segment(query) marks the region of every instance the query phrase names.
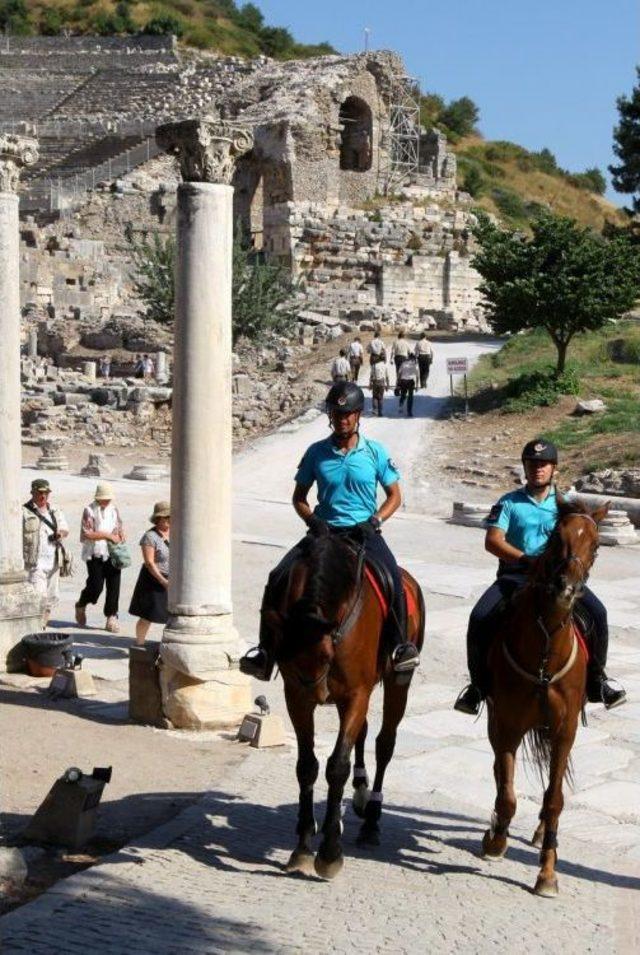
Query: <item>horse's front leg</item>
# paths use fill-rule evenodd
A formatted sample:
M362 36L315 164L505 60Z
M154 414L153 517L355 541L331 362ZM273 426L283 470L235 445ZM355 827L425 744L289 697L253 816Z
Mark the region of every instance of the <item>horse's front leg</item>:
M549 784L545 792L540 817L540 826L542 841L540 856L541 867L534 890L535 894L546 897L555 897L558 893L558 883L555 871L557 859L557 834L559 817L564 805L563 782L570 754L577 728L577 719L575 725L561 736L553 738L549 777Z
M507 850L509 825L516 811L517 803L514 783L516 754L522 738L506 732L504 727L500 727L494 713L489 720L489 737L494 753L494 774L496 785L496 796L490 829L485 832L482 843L482 856L489 858L501 858Z
M314 857L312 840L316 833L316 826L313 803L313 788L318 776L319 765L314 752L314 717L315 703L284 688L288 711L296 734L298 749L298 758L296 766L296 772L299 785L299 801L298 820L296 830L298 842L286 865L287 871L299 871L311 875L314 870Z
M322 828L323 837L315 861L315 870L322 878L333 879L343 867L341 808L345 785L349 776L351 751L360 733L366 717L368 702L368 694L361 694L346 700L336 701L340 717L340 729L335 747L327 762L326 775L328 786L328 797L325 817Z

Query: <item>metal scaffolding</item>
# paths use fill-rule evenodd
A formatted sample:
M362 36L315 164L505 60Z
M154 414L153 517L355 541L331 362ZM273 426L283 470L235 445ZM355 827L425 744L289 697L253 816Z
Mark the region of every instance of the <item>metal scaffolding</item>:
M418 80L405 74L394 74L391 78L391 87L390 91L389 162L384 189L386 194L394 191L394 189L411 181L417 176L419 165L420 137L420 85Z

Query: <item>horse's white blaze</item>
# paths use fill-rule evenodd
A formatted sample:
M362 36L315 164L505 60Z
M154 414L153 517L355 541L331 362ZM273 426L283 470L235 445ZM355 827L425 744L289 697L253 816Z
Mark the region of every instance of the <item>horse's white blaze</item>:
M577 532L577 536L579 537L583 534L584 530L584 528L580 527Z

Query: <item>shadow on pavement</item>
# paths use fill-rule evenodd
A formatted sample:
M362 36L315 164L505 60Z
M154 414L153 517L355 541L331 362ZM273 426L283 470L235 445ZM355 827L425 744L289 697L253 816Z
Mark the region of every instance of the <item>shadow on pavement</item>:
M49 695L46 688L38 688L34 690L4 689L0 687L0 704L42 709L49 709L70 714L79 718L105 724L124 723L129 723L128 708L128 701L107 701L93 697L78 699L55 698Z

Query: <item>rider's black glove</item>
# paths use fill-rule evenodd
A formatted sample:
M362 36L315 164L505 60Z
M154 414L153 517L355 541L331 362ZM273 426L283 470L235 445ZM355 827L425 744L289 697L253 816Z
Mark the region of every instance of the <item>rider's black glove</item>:
M361 532L364 539L373 538L377 534L381 533L381 522L379 518L374 515L368 520L357 525Z

